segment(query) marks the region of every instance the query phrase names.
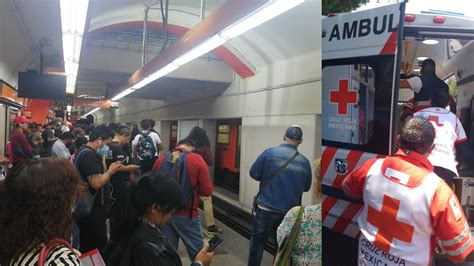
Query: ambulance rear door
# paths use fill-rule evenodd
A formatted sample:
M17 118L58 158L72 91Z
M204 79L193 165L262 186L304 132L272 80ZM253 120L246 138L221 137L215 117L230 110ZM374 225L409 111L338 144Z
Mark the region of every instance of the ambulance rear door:
M355 263L353 255L357 253L356 239L360 233L356 218L362 207L362 202L348 198L341 190L341 183L348 174L368 159L386 156L395 152L395 144L399 77L400 57L397 51L401 50L405 2L368 10L332 16L324 18L322 23L323 35L322 41L323 47L322 100L323 104L322 119L322 139L323 153L322 158L323 192L322 214L323 224L323 247L324 261L336 265L345 265L336 251L344 247L344 252L351 264Z

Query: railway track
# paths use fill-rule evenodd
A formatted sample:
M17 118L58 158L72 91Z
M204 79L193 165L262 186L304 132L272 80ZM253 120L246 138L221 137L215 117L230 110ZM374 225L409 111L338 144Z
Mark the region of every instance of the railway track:
M246 238L250 239L252 231L253 217L252 215L230 204L216 196L213 196L213 205L215 218L230 228ZM270 253L274 255L276 253L277 245L272 240L268 240L265 245L265 250ZM202 210L202 203L200 203L200 207Z

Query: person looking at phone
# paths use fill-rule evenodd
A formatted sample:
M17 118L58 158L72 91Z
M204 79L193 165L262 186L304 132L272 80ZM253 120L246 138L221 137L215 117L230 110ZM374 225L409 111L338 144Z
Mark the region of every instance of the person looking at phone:
M129 128L125 126L122 126L116 129L114 137L112 141L109 145L109 151L106 158L106 164L108 168L113 162L121 162L123 166L127 166L129 171L118 172L111 176L110 182L112 186L113 190L112 194L112 198L116 198L116 195L121 185L124 182L129 180L132 172L139 169L139 165L129 165L129 158L124 148L128 143L129 139L130 141L131 132Z
M109 131L103 126L98 126L91 131L88 142L79 149L75 158L75 164L83 181L87 183L89 191L95 194L94 202L91 211L89 215L78 220L78 225L80 233L80 252L86 252L96 248L102 250L107 244L107 235L106 220L109 214L110 208L110 189L109 182L111 177L118 172L123 171L128 172L128 168L123 166L121 162L114 162L106 168L104 158L108 153L110 143L113 137Z
M125 126L122 126L115 129L115 133L114 137L112 141L109 145L109 151L106 157L106 164L109 168L111 164L115 162L119 162L129 170L117 172L111 176L110 183L112 187L111 198L111 212L114 212L115 208L115 203L119 189L122 184L130 179L133 179L133 171L137 170L140 168L138 165L128 164L128 156L124 149L125 146L127 145L131 135L131 132L129 128ZM110 230L114 231L116 227L116 221L111 218L110 221Z
M107 265L128 265L133 266L166 265L180 266L182 263L179 255L162 233L161 229L171 220L172 215L181 205L183 198L183 192L179 184L173 179L156 172L150 171L145 174L137 181L128 181L123 184L118 195L116 212L111 214L118 223L118 228L110 237L116 241L110 242L104 253L104 257ZM196 256L192 265L210 265L213 258L213 252L208 252L209 244L206 243Z

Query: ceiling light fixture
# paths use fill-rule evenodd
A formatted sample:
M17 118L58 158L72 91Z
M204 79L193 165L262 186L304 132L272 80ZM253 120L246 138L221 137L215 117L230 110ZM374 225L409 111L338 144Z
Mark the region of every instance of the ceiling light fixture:
M428 57L422 56L415 58L419 61L423 61L427 59L428 59Z
M89 0L77 0L73 1L69 0L60 0L61 23L62 33L63 55L65 71L67 77L66 88L66 93L73 94L75 90L75 86L78 72L80 55L88 10Z
M127 89L123 91L111 99L113 101L117 101L117 100L122 98L126 96L134 91L134 89L130 88L128 89Z
M113 97L112 100L116 101L124 97L134 91L139 89L160 78L168 74L189 62L209 52L222 45L228 41L246 32L283 13L291 9L304 2L304 0L269 0L269 2L263 6L209 38L202 42L174 60L170 63L159 69L150 75L142 79L130 87Z
M86 118L87 116L92 114L97 111L101 109L102 108L98 107L94 109L84 115L83 114L83 118Z
M437 40L432 39L428 39L421 42L424 44L429 45L435 45L439 43L439 41Z

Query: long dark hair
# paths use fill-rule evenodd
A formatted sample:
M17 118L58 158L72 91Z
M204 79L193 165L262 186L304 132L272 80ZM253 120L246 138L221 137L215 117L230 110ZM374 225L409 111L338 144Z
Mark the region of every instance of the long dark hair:
M183 192L178 183L173 179L153 171L149 171L142 176L138 181L129 181L124 183L120 188L115 207L111 214L111 219L115 221L116 225L115 229L111 233L111 242L106 250L105 258L108 264L112 265L116 265L123 253L122 251L127 247L128 240L149 208L155 203L162 213L168 213L179 208L182 202Z
M7 264L20 258L18 257L37 248L53 239L58 238L69 239L73 226L73 203L86 188L81 180L74 165L68 160L64 158L47 158L43 159L26 161L7 176L4 187L0 193L0 258Z
M207 132L202 128L198 126L194 126L196 127L193 127L186 139L191 139L196 145L196 147L201 147L206 146L204 147L209 147L211 146L210 141L207 135Z

